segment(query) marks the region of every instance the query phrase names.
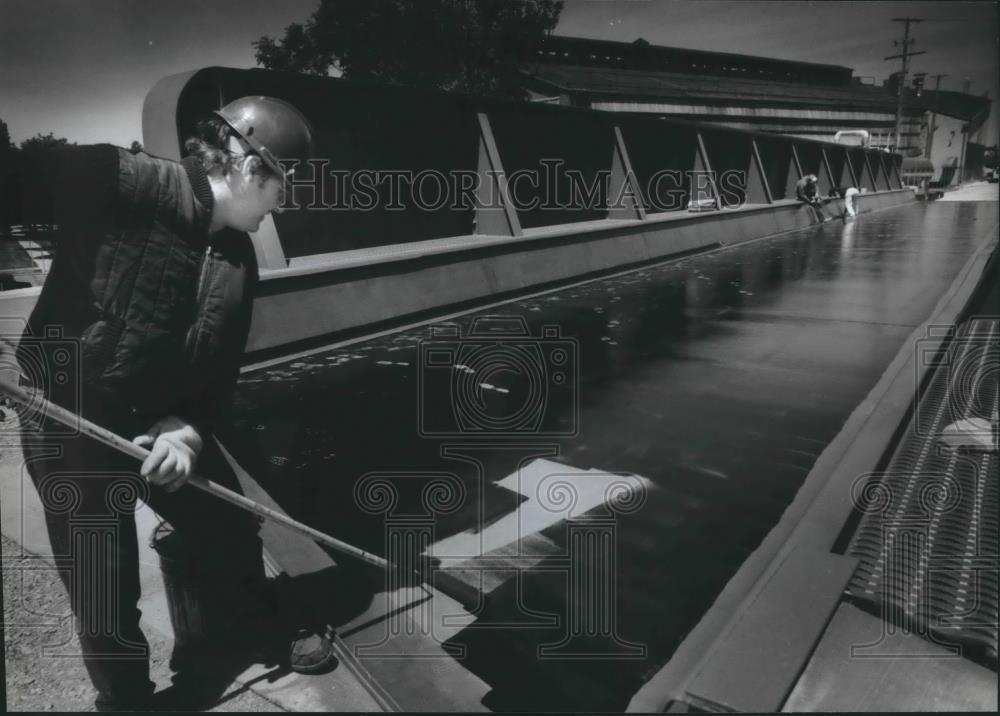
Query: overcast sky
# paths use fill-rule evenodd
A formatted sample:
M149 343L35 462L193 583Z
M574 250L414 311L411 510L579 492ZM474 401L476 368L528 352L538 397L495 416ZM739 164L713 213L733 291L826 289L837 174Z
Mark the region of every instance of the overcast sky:
M254 67L252 41L264 34L279 35L290 22L304 20L317 5L317 0L179 0L143 2L132 0L0 0L0 119L7 121L15 142L48 131L81 143L105 141L126 145L141 137L141 106L146 93L161 77L205 66ZM910 70L947 74L941 88L959 90L967 77L974 93L998 98L997 10L994 2L766 2L718 0L567 0L556 32L560 34L625 41L643 37L650 43L843 65L854 69L856 74L884 79L900 62L882 60L895 52L891 41L901 36L901 24L890 19L909 15L930 20L914 26L915 49L928 53L914 58ZM994 138L998 127L996 104L988 125Z

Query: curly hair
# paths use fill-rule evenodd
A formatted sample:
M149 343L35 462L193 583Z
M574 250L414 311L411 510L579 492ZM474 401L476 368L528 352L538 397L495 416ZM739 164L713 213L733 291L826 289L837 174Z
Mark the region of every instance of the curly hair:
M187 138L184 143L184 155L197 157L201 162L204 168L209 174L226 176L231 170L237 157L227 149L229 137L233 134L232 129L219 117L213 116L197 122L193 135Z
M185 156L194 156L200 160L206 172L211 175L226 176L231 172L240 155L228 150L229 138L237 135L221 117L213 115L197 122L194 135L184 141ZM253 171L262 182L272 173L263 163L259 162Z

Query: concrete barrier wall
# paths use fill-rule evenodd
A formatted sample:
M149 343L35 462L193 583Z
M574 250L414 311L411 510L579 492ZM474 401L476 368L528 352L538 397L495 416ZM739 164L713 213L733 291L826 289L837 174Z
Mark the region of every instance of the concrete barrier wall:
M809 209L796 201L782 201L771 205L696 214L681 214L632 222L540 229L518 238L470 245L438 247L438 251L413 257L412 246L401 246L397 258L387 251L373 261L269 271L263 275L248 348L249 352L273 349L349 329L469 302L502 296L696 250L728 245L813 226L816 222ZM913 201L913 192L901 190L864 195L860 212L864 213ZM827 204L828 213L841 212L843 203L836 201ZM307 322L296 320L297 315L309 317Z

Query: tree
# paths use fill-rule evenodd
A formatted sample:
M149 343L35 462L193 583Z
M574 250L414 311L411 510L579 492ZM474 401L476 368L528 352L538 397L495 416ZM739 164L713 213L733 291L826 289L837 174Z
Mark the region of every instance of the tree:
M291 23L280 40L265 36L254 42L257 63L265 68L326 76L332 68L340 70L344 77L510 98L523 98L518 68L527 55L555 26L563 5L562 0L323 0L305 23Z
M11 139L9 129L7 124L0 118L0 154L9 151L15 147Z
M10 225L14 223L19 216L19 208L13 197L13 189L11 183L13 179L13 165L16 158L17 148L11 140L8 125L0 119L0 235L5 236L9 231Z
M30 152L38 150L67 145L76 144L75 142L70 142L65 138L56 138L52 131L45 135L39 133L35 136L22 141L20 145L20 149L25 152Z

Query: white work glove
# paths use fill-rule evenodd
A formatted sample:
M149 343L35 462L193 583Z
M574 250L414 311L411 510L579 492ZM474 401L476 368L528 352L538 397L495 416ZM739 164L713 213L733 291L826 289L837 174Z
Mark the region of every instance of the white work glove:
M162 487L168 492L174 492L187 482L193 471L195 464L203 446L203 441L197 430L190 424L174 416L169 416L158 421L145 433L134 438L132 443L150 449L150 454L143 463L140 470L141 475L154 485Z

